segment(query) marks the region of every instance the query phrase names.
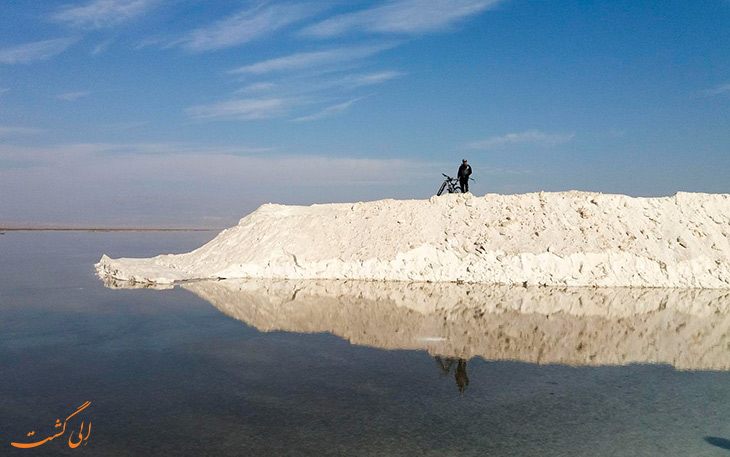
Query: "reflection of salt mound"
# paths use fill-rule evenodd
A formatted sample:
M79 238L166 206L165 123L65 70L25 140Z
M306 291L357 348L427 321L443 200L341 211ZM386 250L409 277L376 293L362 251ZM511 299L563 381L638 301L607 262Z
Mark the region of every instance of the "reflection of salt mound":
M169 290L174 289L174 285L162 283L163 284L151 283L139 283L127 281L123 281L110 277L103 277L102 279L104 286L110 289L134 289Z
M438 284L416 283L309 280L227 280L191 282L182 286L208 301L225 313L263 331L280 330L299 332L331 332L356 344L391 349L422 349L434 354L465 358L479 356L489 359L582 365L645 363L667 363L681 369L730 369L730 292L718 290L638 289L555 289L444 283Z
M664 198L641 198L578 192L515 195L449 195L423 200L400 201L386 200L366 203L314 205L309 207L265 205L200 248L187 254L159 256L151 259L113 259L103 256L97 267L101 276L140 282L168 283L188 279L223 278L313 278L418 281L457 281L529 285L730 288L730 195L693 194L683 193Z

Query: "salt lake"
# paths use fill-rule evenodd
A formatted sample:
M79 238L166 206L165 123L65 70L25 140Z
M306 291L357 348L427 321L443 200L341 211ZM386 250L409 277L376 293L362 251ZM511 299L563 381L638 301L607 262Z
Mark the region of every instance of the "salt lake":
M432 297L454 295L434 287L286 283L190 283L161 291L104 283L95 274L93 266L104 252L112 257L147 257L163 253L188 251L214 238L216 232L15 232L0 236L0 455L199 455L498 456L728 455L730 446L730 348L728 297L722 294L621 295L611 300L636 300L636 311L626 314L590 311L593 297L570 295L559 313L546 312L539 305L555 299L530 291L530 313L498 304L516 302L511 291L486 301L483 290L462 289L460 313L441 311ZM68 431L31 449L18 449L9 443L37 443L60 432L60 423L87 401L90 405L68 420Z

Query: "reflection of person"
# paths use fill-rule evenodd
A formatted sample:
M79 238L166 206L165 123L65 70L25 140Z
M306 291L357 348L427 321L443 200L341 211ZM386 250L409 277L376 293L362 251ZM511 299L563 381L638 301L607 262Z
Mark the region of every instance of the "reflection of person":
M435 359L443 375L448 375L455 361L458 363L455 372L455 378L458 390L463 395L464 391L469 384L469 380L467 372L467 361L460 358L459 359L447 357L445 363L439 356L435 356Z
M466 369L468 363L463 359L459 359L458 362L455 374L456 383L460 393L463 395L465 389L469 384L469 380Z
M463 159L462 163L458 170L458 177L460 185L461 191L463 193L469 192L468 182L469 178L472 173L472 169L470 165L467 164L467 160Z

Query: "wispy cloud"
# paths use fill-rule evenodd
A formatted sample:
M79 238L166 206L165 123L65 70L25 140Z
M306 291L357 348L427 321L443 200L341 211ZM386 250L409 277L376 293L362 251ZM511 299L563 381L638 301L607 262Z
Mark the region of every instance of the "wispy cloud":
M259 82L257 83L253 83L246 86L236 91L236 93L247 93L262 92L269 91L277 87L277 84L269 82Z
M311 76L291 76L276 80L276 82L262 81L250 84L234 92L234 95L241 96L266 93L264 98L246 98L230 100L215 104L188 108L187 115L197 119L211 119L215 118L226 119L234 118L243 120L282 117L296 113L291 120L297 122L310 121L332 116L345 111L364 97L354 97L350 95L351 99L340 104L325 106L335 97L342 97L346 93L351 93L359 88L381 84L405 74L397 71L390 70L370 73L357 73L331 78L323 78L319 75ZM321 108L313 114L302 113L304 106L317 106Z
M329 38L341 35L353 31L390 34L421 34L439 31L450 28L456 23L461 20L479 13L497 4L502 0L393 0L379 6L351 13L336 16L307 27L302 31L302 35L317 38Z
M535 174L534 170L522 168L504 168L490 165L482 169L480 166L480 174L501 176L508 175L530 175Z
M374 159L317 154L305 155L279 152L256 154L209 154L218 148L202 145L198 153L172 154L139 154L132 157L123 153L108 154L109 145L72 145L58 144L41 147L19 147L0 144L0 200L3 220L63 225L76 224L155 227L168 226L234 225L238 218L265 202L273 201L292 204L311 204L317 202L370 200L391 197L404 198L436 190L423 184L428 176L437 176L440 167L426 161L410 161L398 158ZM271 176L261 170L276 170L277 186L271 186ZM218 221L206 222L205 216L225 217L225 225ZM112 147L135 150L135 144L119 144ZM339 192L331 192L335 185ZM128 197L120 200L119 194Z
M141 128L147 125L143 122L137 121L130 121L128 122L119 122L102 124L101 127L106 129L113 130L128 130Z
M327 107L320 111L311 115L304 116L293 119L294 122L314 121L332 116L345 111L351 107L355 103L365 97L358 97L360 98L353 99L346 102L331 106Z
M565 143L571 141L575 135L574 133L564 134L549 134L535 130L519 133L510 133L506 135L492 137L484 140L471 142L465 145L466 148L471 149L484 150L506 145L511 144L529 143L544 146L553 146Z
M382 71L370 73L355 73L346 75L339 78L324 80L310 85L312 90L317 90L319 91L333 88L350 89L355 89L361 87L381 84L391 80L405 75L406 73L395 71Z
M134 48L136 50L142 50L151 47L171 48L174 44L178 44L181 42L179 40L174 42L171 45L170 40L171 39L160 36L153 36L142 39Z
M0 157L0 171L5 170L26 170L28 169L42 167L46 165L46 163L41 161L34 160L20 159L8 159Z
M288 113L294 107L306 103L306 100L299 98L243 98L241 99L228 100L208 105L201 105L188 108L184 111L192 118L201 120L208 119L229 119L248 120L267 119L276 117L280 117Z
M112 42L111 40L107 40L95 46L93 50L91 51L91 55L95 56L105 52L108 49Z
M310 82L300 87L300 91L324 91L335 88L350 90L366 86L370 86L384 83L391 80L405 75L405 73L394 71L380 71L382 72L367 73L363 74L361 73L349 74L339 78L320 80L322 81Z
M114 157L140 156L157 157L180 156L249 156L253 157L262 154L275 152L279 149L275 147L249 146L221 146L201 145L178 142L150 142L148 143L90 143L62 144L51 147L18 147L0 144L0 153L6 158L14 160L27 159L52 164L98 159L103 160ZM43 130L33 129L26 129L34 132ZM4 127L0 127L1 134Z
M276 151L278 148L270 147L230 146L215 147L217 146L201 146L192 144L180 143L169 143L161 142L159 143L122 143L94 144L86 145L92 147L95 154L106 155L205 155L228 155L241 156L254 155Z
M9 64L25 64L37 61L49 59L65 51L66 49L77 41L75 38L60 38L55 39L33 42L7 48L0 49L0 63Z
M65 101L74 101L87 96L92 93L88 91L77 91L75 92L70 92L58 94L56 96L57 99Z
M705 91L704 94L710 96L723 95L730 95L730 83L726 83L726 84L721 85L711 89Z
M352 75L344 79L343 81L346 85L350 85L354 87L359 86L365 86L379 84L405 75L406 73L395 71L384 71L372 73L356 75Z
M23 127L11 126L4 126L0 125L0 137L4 137L18 135L22 135L37 134L43 132L43 129Z
M2 95L4 94L10 90L11 89L5 88L0 88L0 97L4 96Z
M236 91L235 94L244 94L266 92L280 94L286 94L290 96L320 93L324 96L329 96L332 89L349 91L359 88L381 84L407 74L399 71L382 71L370 73L356 73L343 75L336 77L324 78L320 75L310 76L296 76L280 79L275 82L259 82L250 84Z
M379 45L368 45L355 47L339 48L322 51L300 53L278 58L263 61L253 64L244 66L228 71L229 74L263 74L273 72L282 71L299 70L327 64L341 63L366 58L396 46L395 44L381 44Z
M61 8L53 14L51 18L55 21L66 23L74 27L89 29L97 29L109 27L117 25L144 14L156 4L157 0L96 0L82 6L68 5Z
M173 43L173 45L179 45L192 52L200 52L216 50L235 46L252 41L258 38L272 33L287 26L300 21L317 13L320 8L315 8L311 5L295 4L262 5L239 13L205 27L194 30L185 37Z
M349 157L330 157L323 155L294 155L268 147L213 146L164 143L100 143L60 144L42 147L32 147L0 145L0 154L9 160L27 160L45 164L53 169L53 179L64 185L80 184L75 180L68 181L68 175L56 173L57 168L62 168L87 181L114 181L123 183L131 189L141 180L157 183L161 180L178 181L181 171L190 172L191 179L209 183L223 177L238 185L248 182L241 179L242 175L253 179L255 184L268 182L269 178L259 172L272 164L282 178L282 185L290 186L315 185L322 182L314 178L324 177L346 185L357 185L371 183L401 183L404 175L390 172L394 169L403 169L406 176L420 179L434 174L443 165L424 161L403 168L407 161L399 158L377 159ZM88 188L85 184L78 186L88 193ZM104 173L89 172L92 168L98 172L103 167ZM135 160L129 161L130 154L136 156Z
M402 76L402 72L391 70L360 74L346 74L342 76L343 69L358 61L399 45L391 42L348 47L335 48L318 51L299 53L273 59L266 60L229 70L229 75L244 75L248 77L273 73L285 73L272 81L261 81L253 82L234 92L235 98L211 104L188 107L185 111L189 117L199 120L252 120L289 117L298 122L315 120L331 116L345 111L362 97L334 105L322 107L325 103L331 103L332 94L326 93L332 89L351 90L359 87L375 85ZM320 110L313 114L302 113L302 107L320 105ZM338 77L328 79L321 76L330 72L341 73ZM266 95L257 97L252 94L262 94Z

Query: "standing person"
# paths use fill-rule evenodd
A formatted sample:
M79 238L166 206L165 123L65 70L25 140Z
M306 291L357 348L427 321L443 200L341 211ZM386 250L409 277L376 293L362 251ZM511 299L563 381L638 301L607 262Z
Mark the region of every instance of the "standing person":
M469 192L468 184L469 178L472 173L472 169L470 165L467 164L467 159L463 159L462 163L458 171L458 177L460 185L461 191L463 193Z

